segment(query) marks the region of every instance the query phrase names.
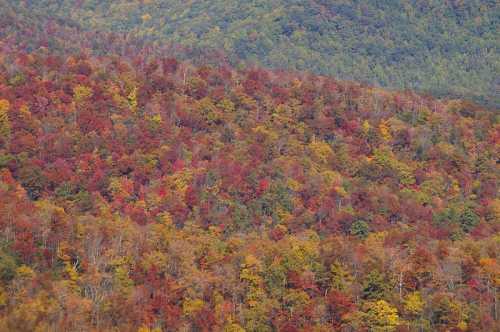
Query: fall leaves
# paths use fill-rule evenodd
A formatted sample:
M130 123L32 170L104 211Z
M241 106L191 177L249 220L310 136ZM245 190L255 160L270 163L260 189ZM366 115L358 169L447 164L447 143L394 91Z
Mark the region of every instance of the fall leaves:
M10 104L8 100L2 99L0 99L0 143L5 144L6 144L10 141L11 127L9 116L8 112L10 108Z
M0 155L0 329L13 330L60 329L170 331L185 330L259 331L402 330L490 330L496 322L495 304L498 285L498 231L497 166L494 159L498 131L489 112L480 108L470 113L466 103L447 107L442 102L408 93L374 91L355 84L291 73L195 66L172 59L138 58L134 60L76 57L50 60L61 65L55 73L43 54L34 53L19 68L26 80L13 84L14 77L3 67L17 60L15 53L6 55L0 67L7 80L0 82L0 126L3 138ZM42 78L53 70L50 83ZM376 105L365 102L377 99Z

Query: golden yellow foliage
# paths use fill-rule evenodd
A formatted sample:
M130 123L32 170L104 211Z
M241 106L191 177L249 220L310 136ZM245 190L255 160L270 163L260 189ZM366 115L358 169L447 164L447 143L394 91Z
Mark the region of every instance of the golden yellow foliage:
M342 291L346 289L352 282L353 278L344 266L339 262L335 261L330 267L331 281L331 288Z
M116 267L114 271L113 278L113 282L116 289L121 293L127 295L129 294L134 284L132 280L130 279L129 274L129 270L127 266L125 265L121 265L117 267Z
M224 332L245 332L245 329L236 323L232 322L230 322L224 326Z
M59 245L57 249L57 258L62 260L65 261L70 260L71 258L67 253L68 249L69 251L70 246L66 241L62 241Z
M341 184L342 182L342 175L339 173L335 171L330 170L326 170L321 173L321 174L324 180L324 182L328 188L332 186Z
M127 97L130 109L132 112L136 112L137 110L138 103L137 98L137 91L138 91L137 87L134 87L128 95Z
M149 120L154 126L158 126L161 125L162 121L162 118L160 114L155 114L150 117Z
M235 106L233 102L229 99L227 98L223 98L217 105L217 107L221 108L223 111L228 112L234 112L235 110Z
M293 219L293 215L291 214L281 206L278 206L276 209L276 214L281 222L283 223L287 223L289 222Z
M309 149L314 159L322 163L327 163L330 158L333 157L333 151L330 146L330 145L323 141L312 140L314 141L309 144Z
M8 295L4 288L2 287L0 287L0 307L7 305L8 301Z
M184 195L186 191L188 186L191 182L193 178L194 175L192 170L183 170L175 173L167 178L168 183L170 184L170 188L175 191L179 193L180 195Z
M494 199L489 205L489 209L493 218L491 219L499 221L500 219L500 199L496 198L498 199Z
M411 315L415 315L416 316L420 315L423 311L424 307L424 303L421 296L420 292L416 291L407 295L404 302L404 307L406 311L407 312Z
M168 256L162 252L160 251L154 251L147 253L143 258L141 264L146 271L150 270L153 266L162 267L166 267L168 263Z
M183 313L188 316L190 316L199 311L204 307L205 303L203 300L199 299L185 299L183 303Z
M35 276L35 272L29 267L25 265L22 265L16 269L16 274L17 278L24 279L31 279Z
M161 213L159 217L160 217L159 220L160 223L166 225L166 226L170 226L173 224L173 220L171 214L165 211L166 212Z
M400 323L400 319L398 315L397 309L392 306L384 300L379 300L379 301L368 303L367 308L365 315L366 322L371 331L384 332L395 331L397 327Z
M298 191L297 192L301 190L302 186L299 182L292 178L288 178L287 181L287 183L288 187L294 191Z
M7 140L10 138L11 128L8 112L10 108L10 102L4 99L0 99L0 139Z
M391 140L392 138L392 136L390 132L390 128L389 124L385 121L382 121L379 125L379 131L382 138L386 142Z
M463 321L461 321L457 324L457 328L461 331L466 331L468 330L468 326L467 322Z
M7 112L9 111L10 107L10 102L8 100L4 99L0 99L0 113Z
M288 306L293 307L302 307L306 305L309 302L310 298L308 294L305 291L301 290L290 289L284 297L283 299L285 304Z
M253 129L254 133L256 134L258 139L261 141L269 141L270 143L277 140L279 137L277 133L273 131L266 129L266 127L262 125L260 125Z
M371 127L368 121L366 120L365 120L362 125L362 129L364 134L367 135L368 135L369 131L370 131Z
M23 119L26 120L30 118L31 118L32 114L31 113L28 105L25 104L21 106L19 112L20 110L20 114Z
M240 275L240 279L248 281L251 285L256 286L261 282L261 278L258 274L261 269L261 263L258 258L251 254L250 254L245 257L243 264L241 264L242 268Z
M160 328L156 328L150 329L149 327L145 326L141 326L138 330L137 332L161 332L161 329Z
M73 90L75 103L76 102L79 103L84 101L88 99L93 95L93 91L92 88L81 85L77 85Z

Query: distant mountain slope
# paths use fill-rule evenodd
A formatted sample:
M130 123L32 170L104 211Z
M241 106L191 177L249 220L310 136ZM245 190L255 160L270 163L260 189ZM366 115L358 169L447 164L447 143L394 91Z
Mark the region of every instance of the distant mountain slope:
M451 1L390 1L347 1L343 0L271 1L212 0L207 1L151 0L138 1L52 0L18 2L33 12L44 12L72 19L88 29L126 32L137 37L183 45L201 49L223 49L235 63L243 59L268 66L312 71L316 73L332 75L344 79L353 79L388 87L415 89L439 96L460 96L495 105L500 103L497 78L500 71L500 62L498 54L498 33L500 10L497 2L485 0Z

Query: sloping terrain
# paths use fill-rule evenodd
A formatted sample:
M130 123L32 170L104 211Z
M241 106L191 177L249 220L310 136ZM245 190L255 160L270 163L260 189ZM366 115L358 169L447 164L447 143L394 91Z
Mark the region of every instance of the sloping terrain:
M410 93L396 93L321 77L255 69L239 71L226 67L196 67L168 58L146 59L121 57L55 56L43 49L35 52L3 51L0 63L0 235L3 242L0 257L0 329L20 331L47 330L107 330L136 331L139 327L164 330L295 331L328 330L340 328L394 330L399 326L428 330L492 330L495 325L495 289L498 285L499 206L498 185L499 126L494 113L460 100L445 103Z
M18 7L25 7L32 13L43 13L78 22L84 29L101 31L118 32L144 40L185 46L202 52L213 49L225 52L235 64L248 61L275 68L309 70L315 73L332 75L342 79L350 79L393 88L417 90L439 96L461 96L494 106L500 105L497 76L500 71L498 43L500 8L495 0L443 1L365 1L319 0L297 1L283 0L267 1L216 0L204 1L152 0L142 1L38 0L34 1L14 1Z
M265 69L257 66L231 67L219 51L161 43L154 36L144 37L122 14L123 29L117 29L118 13L144 14L156 1L73 2L0 0L0 217L0 331L476 331L495 331L498 321L500 201L498 197L500 174L500 129L498 108L486 108L465 100L451 98L440 100L410 91L400 92L303 72ZM193 2L189 10L211 13L206 2ZM140 20L156 22L160 8ZM107 21L96 13L109 13Z

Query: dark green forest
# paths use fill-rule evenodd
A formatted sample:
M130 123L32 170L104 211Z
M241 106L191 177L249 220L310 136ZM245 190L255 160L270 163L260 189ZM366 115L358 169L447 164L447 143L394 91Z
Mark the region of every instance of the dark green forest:
M83 29L118 32L159 44L181 45L199 53L211 49L223 51L233 64L250 63L276 68L311 71L317 74L331 75L341 79L361 81L379 86L400 89L413 89L439 97L463 97L492 106L499 104L498 87L498 76L500 65L498 54L498 32L500 8L496 0L448 0L444 1L386 0L369 1L363 0L253 1L229 0L197 1L162 0L129 0L109 1L87 0L32 0L28 1L7 1L18 8L28 9L30 14L50 15L78 25Z

